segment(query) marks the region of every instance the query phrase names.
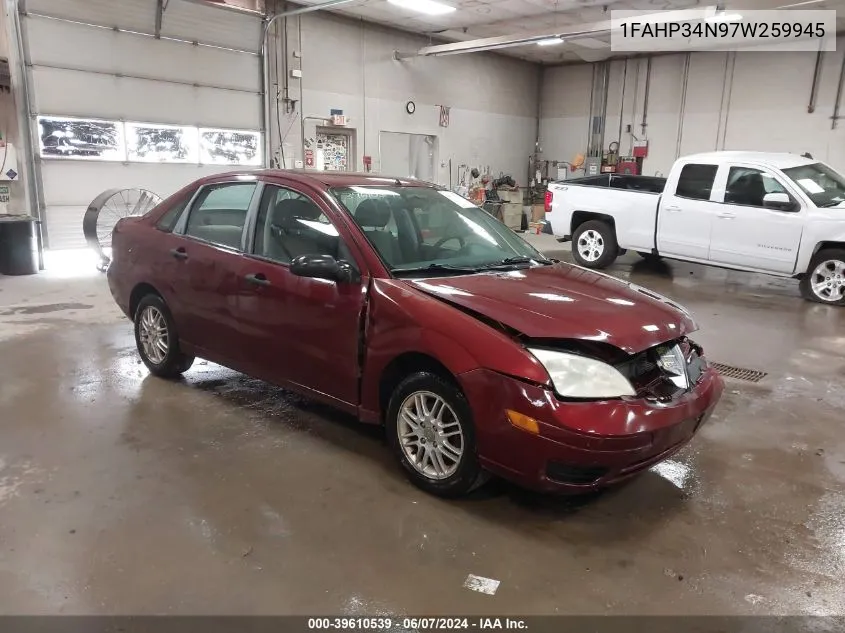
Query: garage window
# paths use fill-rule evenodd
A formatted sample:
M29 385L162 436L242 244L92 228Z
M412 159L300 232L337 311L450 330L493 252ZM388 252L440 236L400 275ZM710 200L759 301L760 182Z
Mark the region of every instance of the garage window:
M52 116L38 117L41 157L48 158L88 159L128 162L179 163L209 165L257 166L262 164L261 133L248 130L228 130L166 124L127 122Z
M93 159L116 161L126 160L122 123L104 120L57 117L39 117L38 122L40 139L40 151L42 156L56 158Z
M698 200L709 200L711 193L717 170L717 165L699 164L687 164L682 169L676 189L676 196Z
M206 187L200 193L189 214L185 234L210 243L237 249L241 248L243 230L245 226L247 213L256 187L256 183L225 183Z
M253 165L260 165L262 161L260 141L260 134L255 132L231 130L209 129L199 128L200 162L204 164Z
M124 125L128 161L146 162L199 163L197 128L184 126L135 123L128 123Z

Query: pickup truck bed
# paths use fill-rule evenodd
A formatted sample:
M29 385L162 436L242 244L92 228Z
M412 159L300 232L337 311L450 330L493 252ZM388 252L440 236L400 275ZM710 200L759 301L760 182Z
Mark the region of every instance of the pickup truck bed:
M617 174L602 174L595 176L590 176L565 180L567 181L555 181L555 184L572 184L576 185L609 188L642 191L654 193L663 193L667 180L668 179L656 177Z

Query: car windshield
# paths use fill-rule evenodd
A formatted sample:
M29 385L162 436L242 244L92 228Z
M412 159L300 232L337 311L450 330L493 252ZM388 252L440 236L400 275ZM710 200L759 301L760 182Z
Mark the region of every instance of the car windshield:
M806 192L814 204L819 207L828 207L845 206L845 177L824 164L817 163L798 167L783 169L784 173Z
M543 255L484 210L453 192L427 187L350 186L331 190L335 197L350 213L395 276L412 276L416 274L463 274L488 269L502 269L551 263Z

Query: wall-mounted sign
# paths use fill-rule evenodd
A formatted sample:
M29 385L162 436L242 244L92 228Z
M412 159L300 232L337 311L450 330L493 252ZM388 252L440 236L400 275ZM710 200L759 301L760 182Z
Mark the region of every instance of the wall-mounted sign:
M5 204L10 202L10 187L7 185L0 185L0 204Z
M444 128L449 126L450 112L450 107L441 105L440 108L439 125Z
M304 154L305 162L305 168L311 168L315 166L314 151L311 149L306 149Z

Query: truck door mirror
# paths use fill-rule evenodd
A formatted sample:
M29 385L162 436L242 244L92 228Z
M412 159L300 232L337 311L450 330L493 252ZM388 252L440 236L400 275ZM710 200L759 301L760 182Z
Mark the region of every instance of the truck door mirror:
M775 193L768 193L763 196L763 207L783 211L798 211L798 205L790 198L788 194L781 192Z

